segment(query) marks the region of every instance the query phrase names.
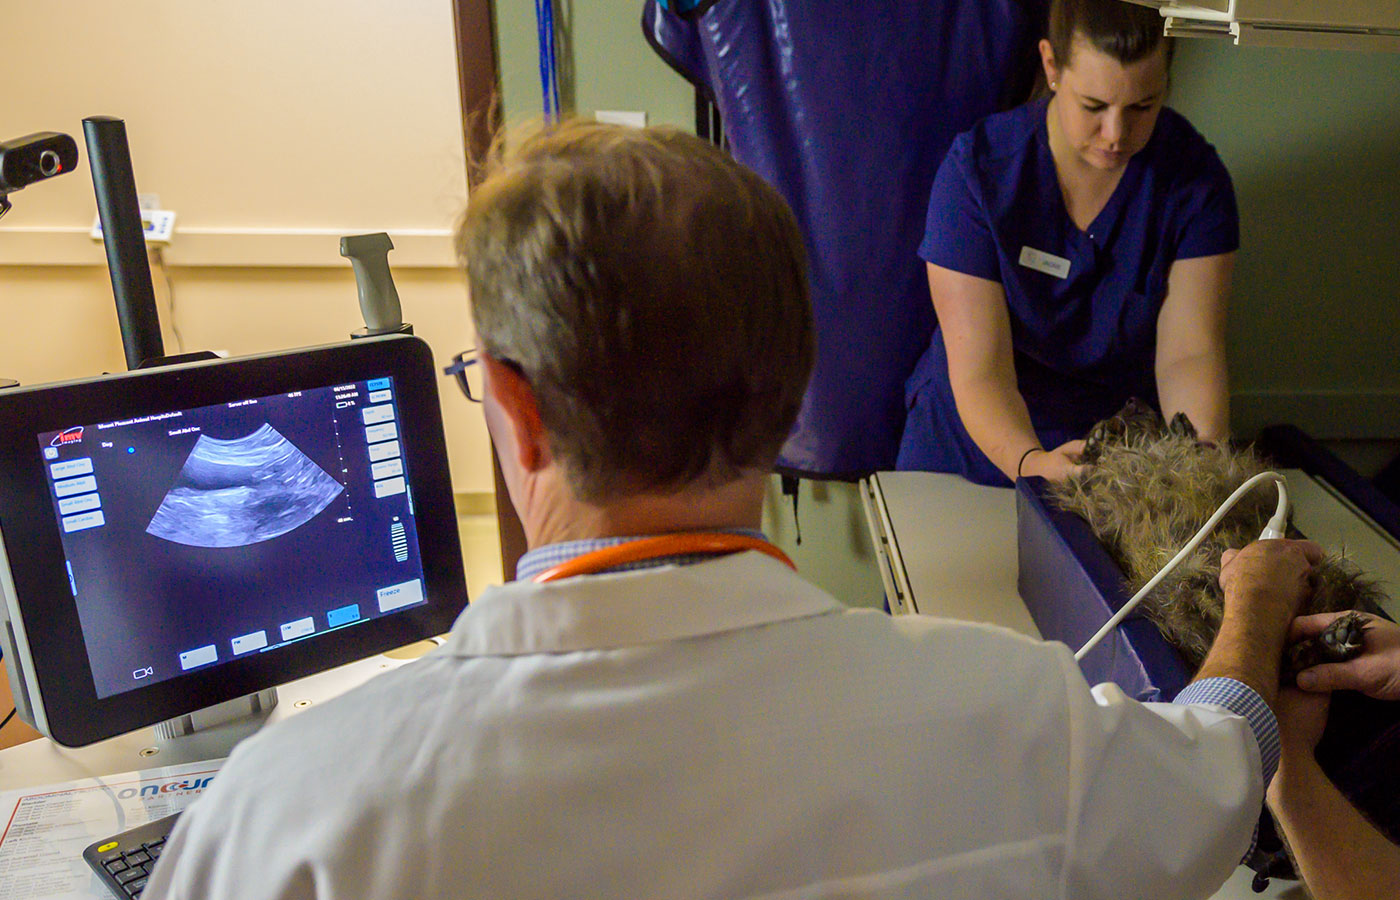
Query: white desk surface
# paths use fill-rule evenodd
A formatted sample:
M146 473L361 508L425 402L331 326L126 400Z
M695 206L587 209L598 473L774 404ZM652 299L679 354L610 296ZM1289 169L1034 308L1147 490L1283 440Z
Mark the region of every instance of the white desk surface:
M879 472L870 478L872 504L867 511L881 521L872 522L872 532L886 534L887 544L876 538L877 554L884 549L889 556L880 563L888 566L886 587L906 593L911 612L1001 625L1032 636L1040 636L1018 593L1015 494L1012 489L977 486L955 475L915 472ZM1241 866L1211 900L1307 900L1309 894L1295 882L1274 881L1262 895L1251 889L1253 872Z
M57 783L225 757L236 742L262 726L262 720L223 725L161 745L157 744L149 728L78 749L65 748L47 739L39 739L0 751L0 791ZM323 702L358 685L377 674L402 665L416 655L394 651L393 657L377 656L279 687L279 702L265 722L279 721L314 703Z

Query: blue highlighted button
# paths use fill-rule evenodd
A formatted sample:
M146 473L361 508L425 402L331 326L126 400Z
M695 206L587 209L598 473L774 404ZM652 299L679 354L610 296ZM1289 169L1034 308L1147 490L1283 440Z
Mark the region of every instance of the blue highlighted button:
M388 378L371 379L367 383L367 389L371 391L381 390L390 388L392 381Z
M330 611L327 614L328 627L333 628L356 621L361 618L358 604L351 605Z

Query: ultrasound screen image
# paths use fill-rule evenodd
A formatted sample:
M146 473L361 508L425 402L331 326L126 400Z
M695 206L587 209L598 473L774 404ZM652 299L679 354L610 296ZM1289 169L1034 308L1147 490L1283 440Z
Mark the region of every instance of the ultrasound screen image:
M380 378L92 424L84 423L36 436L51 487L52 506L97 695L105 697L292 644L427 603L405 446L413 437L401 433L392 379Z
M203 547L238 547L271 539L304 525L327 507L344 488L270 425L264 424L256 431L240 439L224 440L201 435L169 493L165 496L146 532L180 544Z

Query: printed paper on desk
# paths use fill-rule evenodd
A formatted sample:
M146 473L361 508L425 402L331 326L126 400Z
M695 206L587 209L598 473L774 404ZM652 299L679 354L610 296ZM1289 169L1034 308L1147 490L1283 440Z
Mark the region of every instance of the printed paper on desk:
M92 842L184 809L205 790L224 760L214 760L0 793L0 900L111 900L110 894L81 857L82 851Z

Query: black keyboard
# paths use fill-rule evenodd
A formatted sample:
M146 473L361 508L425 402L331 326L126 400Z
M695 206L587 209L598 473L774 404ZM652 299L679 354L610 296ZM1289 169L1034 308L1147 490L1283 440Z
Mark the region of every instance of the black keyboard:
M118 900L134 900L142 895L149 877L179 816L178 812L93 843L83 851L83 857Z

